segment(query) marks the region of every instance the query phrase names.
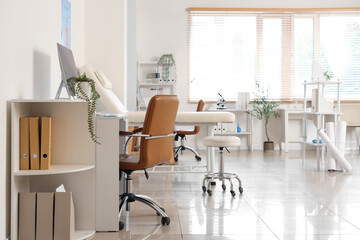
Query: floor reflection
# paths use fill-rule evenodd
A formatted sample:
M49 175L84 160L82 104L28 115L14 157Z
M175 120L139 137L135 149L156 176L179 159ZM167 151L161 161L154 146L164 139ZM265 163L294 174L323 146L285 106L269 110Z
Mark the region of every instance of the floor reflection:
M114 233L96 233L93 239L177 239L226 239L265 240L280 239L288 240L297 239L339 240L350 239L360 239L360 176L359 172L360 168L359 154L352 153L346 156L354 169L353 175L343 173L330 173L317 168L316 151L306 151L306 161L302 162L303 152L299 151L265 153L261 151L233 151L225 156L225 171L238 174L243 183L244 193L233 198L228 191L223 192L220 183L212 187L213 195L210 197L201 190L203 174L186 174L182 173L160 174L150 173L150 179L146 180L143 174L133 174L134 191L154 198L161 203L171 218L170 226L160 226L160 219L152 209L133 203L125 230ZM183 164L190 164L194 162L193 155L182 155L179 160ZM203 151L202 156L207 156Z

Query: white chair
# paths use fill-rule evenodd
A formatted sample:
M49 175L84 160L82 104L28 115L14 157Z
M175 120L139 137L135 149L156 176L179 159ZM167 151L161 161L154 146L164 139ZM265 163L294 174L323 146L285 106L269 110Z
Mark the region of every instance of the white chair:
M219 172L207 174L204 177L202 186L203 192L207 192L210 197L212 195L212 191L210 188L212 181L217 179L222 181L222 188L224 192L226 189L225 180L228 180L230 183L230 192L233 197L236 195L233 186L232 179L236 179L239 184L239 191L241 195L243 192L241 181L236 174L232 173L225 173L224 168L223 149L229 147L236 147L240 146L241 142L240 138L232 136L209 136L204 138L203 144L208 147L218 147L220 151L219 152ZM206 181L207 183L207 189L206 186Z

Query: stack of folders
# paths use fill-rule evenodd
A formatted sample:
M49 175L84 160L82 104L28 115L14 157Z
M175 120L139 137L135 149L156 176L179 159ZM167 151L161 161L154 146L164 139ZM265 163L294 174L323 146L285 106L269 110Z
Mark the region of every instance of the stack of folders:
M18 240L68 240L73 239L75 231L74 205L71 192L58 192L54 193L32 192L28 193L22 192L19 195L19 213Z
M50 168L51 158L51 117L21 117L20 120L20 170L40 170L47 170ZM41 125L39 127L40 121Z

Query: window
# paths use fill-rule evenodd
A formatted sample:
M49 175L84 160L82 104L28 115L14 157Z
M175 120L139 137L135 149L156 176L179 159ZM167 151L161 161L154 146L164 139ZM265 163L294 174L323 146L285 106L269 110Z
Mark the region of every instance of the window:
M291 12L219 11L201 11L189 10L189 100L194 101L199 99L216 100L218 91L228 100L236 100L238 92L248 91L253 92L256 80L269 90L269 97L282 100L288 100L303 99L303 81L311 81L313 60L317 60L325 71L330 71L336 79L339 78L343 83L341 87L341 99L360 99L360 14L356 12ZM335 97L335 89L328 88L327 93Z

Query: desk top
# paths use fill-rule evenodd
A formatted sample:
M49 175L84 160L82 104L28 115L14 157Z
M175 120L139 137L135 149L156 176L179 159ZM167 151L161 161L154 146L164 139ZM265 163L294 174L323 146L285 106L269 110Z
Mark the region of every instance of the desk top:
M298 114L315 115L342 115L342 113L338 113L336 110L332 111L322 112L318 112L304 111L303 109L295 108L278 108L279 111L283 111L290 114Z
M235 121L235 116L233 113L227 112L223 111L225 112L178 112L175 122L176 123L194 124L199 123L205 124L209 123L210 124L214 124L218 122L229 123L231 123ZM143 123L145 116L145 112L128 112L127 115L128 122L133 123Z

